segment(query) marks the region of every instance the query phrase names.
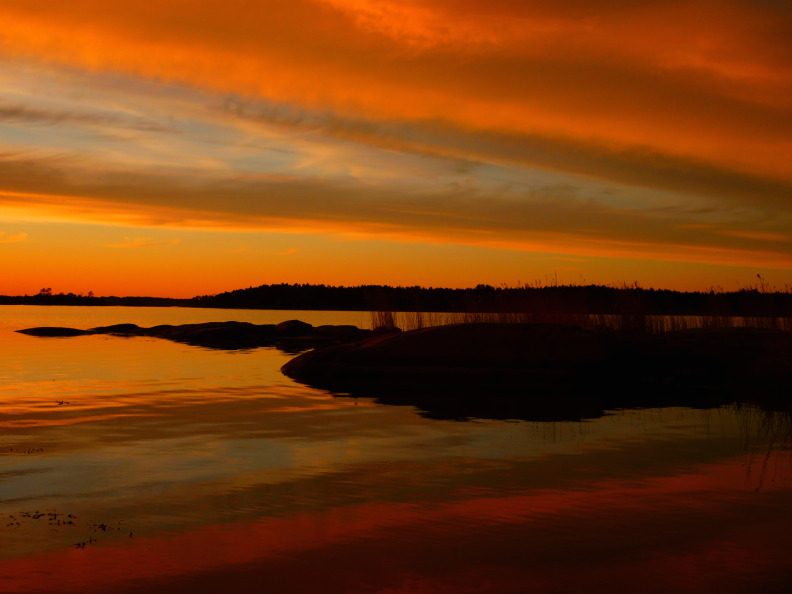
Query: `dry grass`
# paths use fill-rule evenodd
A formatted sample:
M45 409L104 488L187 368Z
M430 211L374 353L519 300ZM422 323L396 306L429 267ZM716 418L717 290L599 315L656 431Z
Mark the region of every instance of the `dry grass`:
M372 328L383 328L392 329L398 326L397 321L398 313L390 311L376 311L372 313Z
M744 327L774 329L792 332L792 317L735 317L710 315L698 316L678 316L631 314L550 314L538 312L528 313L511 313L453 312L449 313L427 312L402 312L378 311L372 313L372 327L399 328L406 331L436 326L465 323L535 323L568 324L591 330L607 330L637 333L658 333L700 328L721 328Z
M392 311L384 297L377 303L378 311L372 311L372 327L382 326L410 330L450 324L490 322L570 324L593 330L610 330L635 333L657 333L699 328L723 328L742 327L774 329L792 332L792 312L789 305L779 305L781 300L772 301L775 297L792 295L792 285L777 290L757 274L758 283L736 293L713 287L707 292L694 294L700 298L698 310L704 311L704 315L657 315L648 312L647 293L637 283L608 287L615 290L607 304L598 306L587 303L585 293L563 290L585 287L559 285L556 277L530 284L520 285L514 289L502 287L504 292L526 290L518 300L499 300L496 290L481 293L464 305L466 311L450 312ZM751 306L752 315L734 315L742 309L738 298L736 307L730 299L735 295ZM594 308L602 308L612 313L588 313ZM421 309L420 300L416 298L415 310ZM762 298L759 306L755 306L757 296Z

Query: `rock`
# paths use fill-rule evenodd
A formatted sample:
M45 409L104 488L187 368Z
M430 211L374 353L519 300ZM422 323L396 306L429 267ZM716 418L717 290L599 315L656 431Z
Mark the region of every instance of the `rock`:
M69 337L94 334L89 330L80 330L71 328L57 327L38 327L16 331L20 333L40 337Z
M30 328L19 332L36 336L59 336L63 337L96 334L155 337L209 348L230 350L255 348L265 346L276 346L285 352L296 354L310 348L343 342L359 340L370 335L370 331L346 325L314 327L298 320L290 320L277 325L269 324L258 325L245 322L232 321L177 325L160 325L149 328L140 327L134 324L121 324L99 327L88 330L81 330L69 328Z
M313 329L313 325L297 320L290 320L279 323L275 327L275 331L277 335L286 337L303 336L309 335Z
M91 333L100 334L109 334L132 335L136 334L142 329L135 324L128 323L124 324L120 324L89 329Z
M283 366L282 372L293 379L332 392L377 398L380 402L416 405L434 416L508 418L539 420L581 419L601 415L607 409L660 406L712 406L749 400L767 407L789 407L792 402L792 332L735 328L644 334L587 331L575 326L540 324L503 324L481 323L426 328L403 333L376 335L357 343L331 346L304 353Z

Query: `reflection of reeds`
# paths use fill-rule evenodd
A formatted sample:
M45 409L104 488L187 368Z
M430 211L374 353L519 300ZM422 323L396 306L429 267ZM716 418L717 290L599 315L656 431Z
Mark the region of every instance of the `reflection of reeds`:
M773 329L792 331L792 286L779 291L770 286L759 276L760 284L733 293L713 288L707 293L679 293L643 289L635 283L612 287L560 285L555 281L546 284L496 288L486 285L462 291L462 298L445 290L427 290L416 287L396 290L379 287L370 300L373 326L396 327L406 330L449 324L485 322L571 324L587 329L613 330L636 334L655 333L700 328L715 329L737 327ZM448 301L435 299L438 293L445 295Z
M758 490L762 489L767 479L775 483L775 474L770 467L771 460L784 465L774 470L783 476L788 476L789 468L792 463L792 411L788 408L781 410L771 410L749 403L733 405L739 420L744 441L745 455L745 467L747 476L754 474Z
M436 326L465 323L522 323L565 324L574 325L589 330L604 330L635 333L658 333L703 328L711 329L740 327L774 329L792 331L792 317L768 317L748 316L744 317L704 315L694 316L672 315L621 314L571 314L539 312L409 312L375 311L372 313L372 327L399 328L406 331Z
M391 311L374 311L372 314L372 326L375 328L381 328L392 329L397 327L396 318L396 313Z

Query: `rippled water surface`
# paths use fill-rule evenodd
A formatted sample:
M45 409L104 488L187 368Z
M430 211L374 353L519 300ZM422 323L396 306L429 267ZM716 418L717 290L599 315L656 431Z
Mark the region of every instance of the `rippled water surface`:
M223 592L228 591L396 593L519 592L786 592L792 582L792 464L789 416L735 408L700 410L682 408L620 411L582 423L431 420L414 408L379 405L373 399L338 397L294 383L278 371L291 356L272 348L235 352L204 349L157 339L102 336L37 339L12 330L42 325L84 328L128 321L143 326L229 320L274 323L295 317L316 324L369 324L366 313L0 306L0 592Z

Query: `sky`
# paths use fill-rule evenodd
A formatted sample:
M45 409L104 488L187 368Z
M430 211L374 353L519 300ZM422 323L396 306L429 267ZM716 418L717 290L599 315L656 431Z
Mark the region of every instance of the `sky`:
M786 0L625 1L475 0L134 0L1 0L0 17L0 294L34 294L46 286L56 292L186 297L272 283L376 284L464 287L485 283L497 286L542 282L624 284L685 290L738 289L764 282L780 289L792 283L792 5Z

